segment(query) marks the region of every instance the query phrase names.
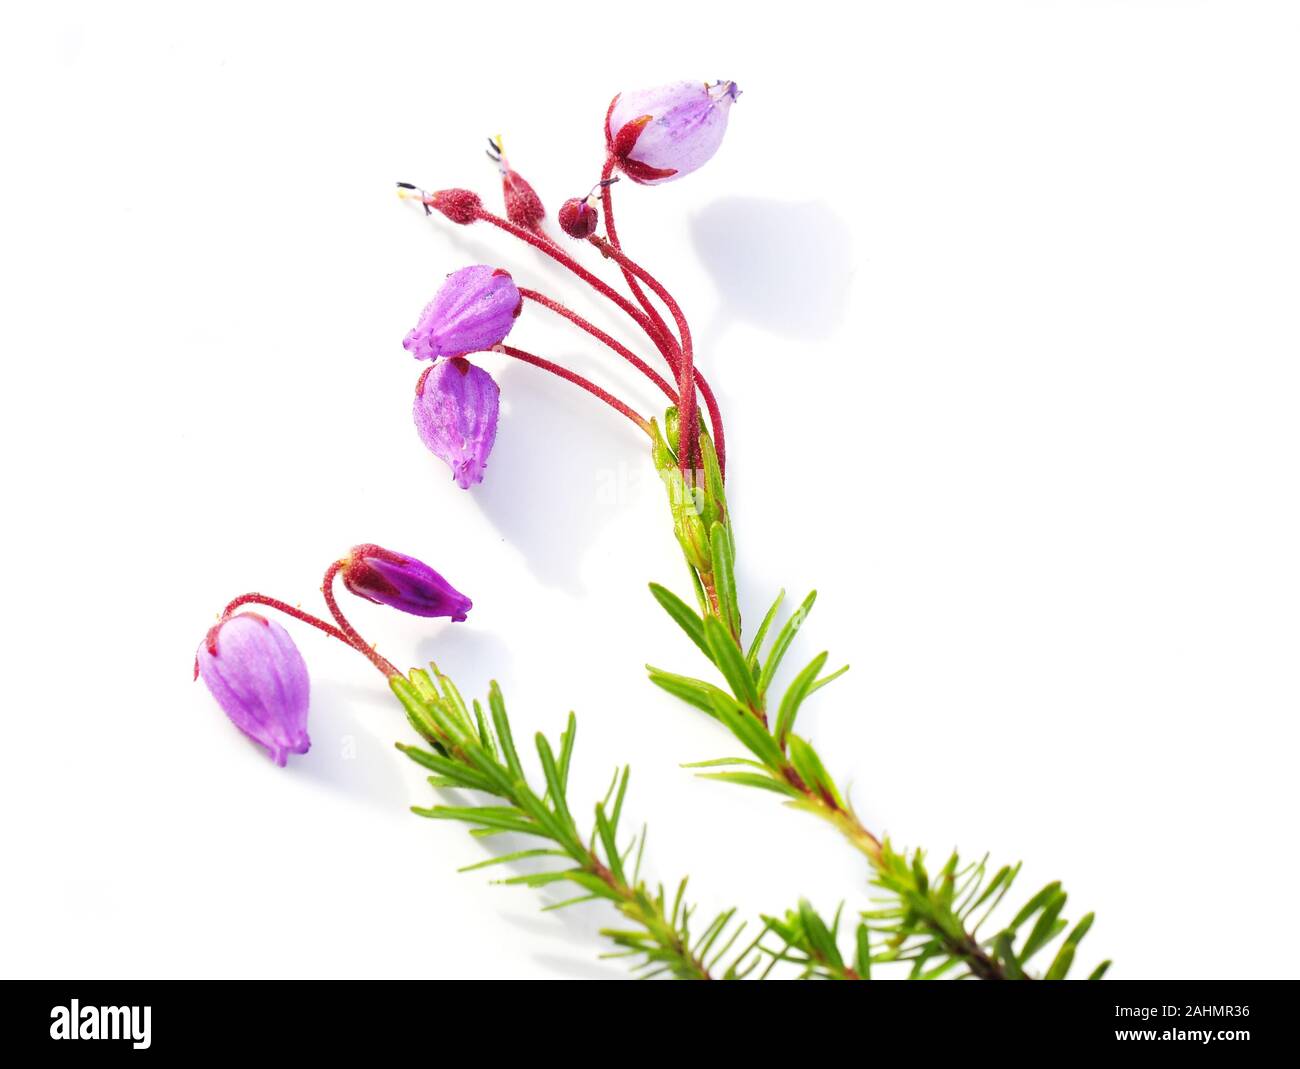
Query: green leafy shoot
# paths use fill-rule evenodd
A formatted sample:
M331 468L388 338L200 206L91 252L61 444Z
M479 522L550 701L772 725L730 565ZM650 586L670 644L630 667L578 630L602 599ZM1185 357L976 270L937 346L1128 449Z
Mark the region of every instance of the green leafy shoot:
M720 722L750 756L692 763L698 776L779 795L789 804L831 823L871 864L873 884L890 894L887 907L866 915L850 956L831 953L834 933L806 904L781 918L767 918L768 932L781 940L781 948L763 950L772 960L793 963L807 976L835 976L846 970L865 974L873 963L904 963L915 979L958 975L992 979L1029 977L1035 968L1051 979L1066 977L1093 919L1090 913L1071 928L1064 915L1067 897L1056 883L1032 896L1004 925L983 936L979 932L999 909L1020 870L1018 864L987 873L985 860L959 870L955 853L938 873L928 872L923 851L899 854L862 824L809 739L795 730L809 697L847 671L847 665L823 675L829 656L821 652L796 674L778 700L771 695L776 676L816 600L815 590L777 627L784 591L775 599L747 647L742 645L731 521L720 472L706 469L703 499L697 511L709 525L707 543L679 524L678 535L701 597L698 613L661 585L650 587L656 599L712 665L725 685L650 667L653 683ZM707 469L713 445L704 450ZM1104 973L1106 962L1093 975Z
M466 823L474 833L512 832L545 844L504 853L466 867L467 872L497 865L526 866L525 871L498 881L503 884L543 888L566 883L579 892L544 907L552 910L597 900L607 900L622 916L627 926L604 928L601 933L617 948L611 955L634 959L633 969L639 976L690 979L750 975L761 960L761 952L751 943L724 965L724 956L731 953L744 926L736 922L734 908L717 913L699 932L691 932L696 909L686 900L683 880L672 903L639 878L646 833L644 827L621 845L620 830L630 773L626 767L616 772L603 800L595 804L590 835L581 834L568 798L568 777L576 736L576 720L572 714L556 746L539 733L534 742L544 790L534 787L523 769L500 690L493 684L488 697L489 718L476 703L472 717L447 678L431 665L432 676L421 671L392 681L392 688L429 748L397 744L411 760L434 773L429 779L437 788L476 792L488 797L482 803L412 807L422 817ZM627 871L635 849L634 868Z

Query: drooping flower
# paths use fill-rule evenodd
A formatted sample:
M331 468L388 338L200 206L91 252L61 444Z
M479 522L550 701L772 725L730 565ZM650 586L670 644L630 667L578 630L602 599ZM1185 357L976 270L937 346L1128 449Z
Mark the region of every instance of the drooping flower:
M449 275L432 300L423 311L416 326L405 337L403 345L417 360L461 356L467 353L488 349L502 341L509 333L522 308L522 299L508 271L482 265L462 269Z
M691 173L709 160L718 148L725 132L730 105L741 95L734 81L720 81L711 84L697 81L682 81L650 89L618 94L611 103L606 119L606 140L609 151L624 174L640 184L658 184Z
M449 617L454 621L464 621L473 602L459 592L436 571L417 559L385 549L373 544L362 544L352 548L340 572L346 588L355 595L421 617Z
M423 373L417 384L413 412L416 427L425 445L451 468L455 480L462 489L481 482L488 457L495 442L499 413L499 387L488 373L461 358L437 362Z
M210 630L197 653L197 671L215 699L233 723L250 738L266 747L275 764L284 767L288 753L306 754L311 743L306 730L310 685L306 664L286 630L278 624L254 613L242 613L226 618Z

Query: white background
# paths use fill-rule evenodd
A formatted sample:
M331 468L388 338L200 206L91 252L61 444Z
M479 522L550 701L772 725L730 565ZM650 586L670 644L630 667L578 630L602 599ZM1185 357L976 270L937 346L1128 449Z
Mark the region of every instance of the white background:
M597 178L604 108L615 91L681 78L736 78L744 91L720 154L700 173L662 188L619 188L623 240L680 295L729 418L743 603L752 627L778 587L822 592L790 663L827 648L854 670L811 702L802 722L870 825L902 844L1025 860L1024 896L1054 877L1099 918L1080 960L1114 956L1116 977L1271 976L1294 970L1295 933L1284 920L1293 883L1300 595L1297 56L1300 9L1286 2L930 2L802 5L758 16L728 4L517 4L472 6L50 5L6 8L1 35L4 529L1 970L27 976L623 976L597 960L600 908L540 914L536 895L454 870L486 856L462 829L409 815L434 794L391 743L409 734L381 679L363 660L305 627L289 625L313 670L312 751L280 771L234 730L190 672L193 651L226 599L253 588L314 607L322 568L356 541L374 541L424 557L476 600L467 624L431 623L358 604L354 621L395 661L438 660L473 694L500 679L523 737L580 714L573 797L595 801L617 762L634 763L629 816L650 821L650 872L669 881L688 871L703 905L865 907L864 866L830 830L756 792L695 780L676 764L736 750L711 722L650 688L640 666L704 667L644 591L647 580L686 582L634 428L561 382L490 357L506 406L485 484L465 494L417 441L408 413L417 367L399 343L443 275L468 261L498 264L622 328L564 278L493 231L456 229L396 201L394 179L498 192L483 140L496 132L552 209ZM576 334L530 308L511 340L599 376L648 412L655 397Z

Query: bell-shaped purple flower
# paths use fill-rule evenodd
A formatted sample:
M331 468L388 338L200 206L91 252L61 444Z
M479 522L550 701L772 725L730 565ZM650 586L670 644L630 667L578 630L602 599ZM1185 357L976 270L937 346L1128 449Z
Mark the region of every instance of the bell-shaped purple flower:
M612 102L606 117L606 139L608 149L627 178L642 184L657 184L681 177L698 169L716 153L725 132L730 105L741 95L734 81L721 81L710 84L698 81L682 81L650 89L621 93Z
M289 753L305 754L311 746L306 727L310 688L307 666L288 633L280 625L253 613L242 613L225 619L211 629L197 652L197 670L210 692L234 724L250 738L266 747L275 763L283 768Z
M423 311L416 326L404 337L403 346L417 359L432 359L457 356L488 349L502 341L509 333L522 308L522 299L509 273L501 269L480 265L464 268L449 275L432 300Z
M461 358L437 362L424 372L417 384L413 410L415 425L424 444L451 468L454 479L463 490L481 482L488 457L495 442L499 413L499 387L488 373Z
M459 592L436 571L417 559L385 549L373 544L361 544L352 549L340 572L346 588L355 595L421 617L449 617L454 621L464 621L473 602Z

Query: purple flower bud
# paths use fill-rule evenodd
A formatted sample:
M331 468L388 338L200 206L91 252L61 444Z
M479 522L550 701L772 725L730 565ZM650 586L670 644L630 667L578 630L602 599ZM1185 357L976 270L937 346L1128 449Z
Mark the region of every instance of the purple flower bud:
M712 83L682 81L651 89L619 94L611 103L606 119L606 139L608 149L625 175L640 184L656 184L684 176L699 168L715 154L725 132L729 108L740 94L735 82L723 81Z
M463 621L473 602L460 593L437 572L417 559L393 552L373 544L354 546L340 572L346 589L358 596L421 617L449 617L454 621Z
M197 669L210 692L234 724L249 737L266 747L275 763L283 768L289 753L305 754L311 745L306 729L310 684L305 662L284 627L253 613L242 613L223 620L209 631L197 654Z
M403 346L417 359L432 359L457 356L488 349L502 341L509 333L522 308L522 299L509 273L503 270L481 265L465 268L450 274L422 313L416 326L404 339Z
M417 430L425 445L451 468L455 480L463 490L481 482L486 463L495 441L499 412L499 388L490 375L462 358L435 363L424 372L417 384L413 413Z

